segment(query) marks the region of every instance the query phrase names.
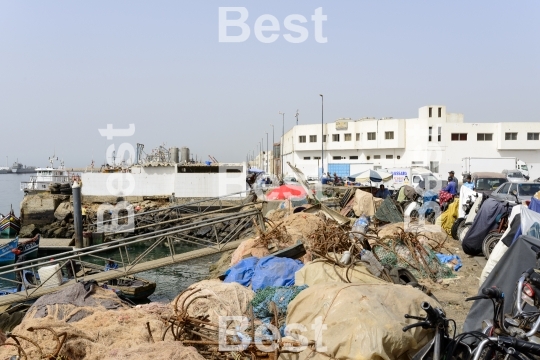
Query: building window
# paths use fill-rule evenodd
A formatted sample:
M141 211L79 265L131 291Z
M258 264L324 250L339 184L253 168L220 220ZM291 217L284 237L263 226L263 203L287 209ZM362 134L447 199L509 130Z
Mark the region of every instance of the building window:
M302 143L306 143L306 136L299 136L299 142Z
M451 140L454 141L467 141L467 133L452 133L451 136Z
M341 156L333 156L333 160L341 160Z
M312 158L308 157L305 157L302 159L306 160L310 160Z
M344 135L344 141L351 141L352 139L352 134L348 133Z
M438 173L439 171L439 162L437 161L431 161L430 164L430 171L434 173Z
M360 141L360 133L356 133L356 141Z
M431 119L432 115L432 109L430 106L429 111L429 116Z
M438 142L441 142L441 134L442 132L441 127L438 127Z
M438 109L438 117L441 118L442 114L442 109L440 106Z
M320 155L319 157L313 157L314 160L320 160L321 159Z
M367 140L376 140L376 133L374 132L368 132L367 135Z
M374 159L380 159L380 155L374 155Z
M310 135L309 139L310 141L310 143L317 142L317 135Z
M477 133L477 141L492 141L493 137L493 134L489 133Z
M326 135L323 135L323 142L326 142Z
M394 138L394 132L392 131L388 131L386 132L385 133L385 140L393 140Z
M358 156L350 156L349 159L352 160L358 160Z
M517 133L513 132L509 132L505 133L505 140L517 140Z
M338 142L340 141L340 137L339 134L333 134L332 137L332 141L334 142Z
M539 137L540 133L527 133L527 140L539 140Z
M429 132L428 141L431 142L432 140L432 127L429 127Z
M386 159L393 159L393 155L386 155Z

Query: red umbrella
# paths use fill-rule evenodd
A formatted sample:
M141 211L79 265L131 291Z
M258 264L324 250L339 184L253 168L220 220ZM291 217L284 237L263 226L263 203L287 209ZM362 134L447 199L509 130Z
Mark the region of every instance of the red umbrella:
M266 196L267 200L283 200L293 198L306 196L306 192L302 186L294 185L283 185L268 192Z

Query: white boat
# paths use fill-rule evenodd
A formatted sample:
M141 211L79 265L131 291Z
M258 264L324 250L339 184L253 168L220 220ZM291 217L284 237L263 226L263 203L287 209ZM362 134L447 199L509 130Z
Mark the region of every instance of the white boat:
M49 160L50 166L43 168L36 168L37 176L31 176L30 181L21 182L20 189L25 192L34 191L50 191L50 184L70 184L72 178L75 174L68 172L65 168L63 162L60 162L60 166L57 168L54 167L54 161L59 159L52 156Z

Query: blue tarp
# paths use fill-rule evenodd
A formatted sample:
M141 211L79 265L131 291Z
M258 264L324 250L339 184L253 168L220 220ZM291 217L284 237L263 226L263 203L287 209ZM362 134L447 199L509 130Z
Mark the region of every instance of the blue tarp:
M442 264L446 264L451 262L455 260L457 262L454 266L454 271L458 271L462 266L462 262L460 257L457 255L450 255L437 253L436 255L439 260Z
M255 267L259 260L259 258L255 257L251 257L244 259L232 267L228 269L225 273L226 276L223 282L227 283L236 282L242 285L247 287L251 282L253 275Z
M295 274L304 264L298 260L294 260L289 258L281 258L273 256L268 256L261 259L254 257L244 259L226 271L224 282L229 283L236 282L244 286L252 285L252 290L256 291L271 286L289 286L294 285Z
M303 267L303 263L301 261L288 258L280 258L272 256L268 256L260 259L256 266L252 280L252 290L255 291L270 286L289 286L294 285L295 273Z

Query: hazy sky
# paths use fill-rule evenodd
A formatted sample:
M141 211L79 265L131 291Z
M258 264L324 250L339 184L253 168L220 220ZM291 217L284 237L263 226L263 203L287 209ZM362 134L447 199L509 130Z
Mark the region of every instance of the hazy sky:
M285 112L286 129L295 123L294 114L298 108L300 123L320 122L320 92L325 95L325 120L329 122L341 117L359 118L365 116L417 117L417 108L430 104L445 104L450 112L462 112L468 122L537 121L540 74L539 20L540 1L324 1L318 0L272 1L223 0L219 1L19 1L1 0L0 5L0 164L17 159L26 164L44 166L54 150L70 166L85 166L94 158L98 166L104 162L107 147L113 142L117 147L124 142L145 144L146 151L164 142L169 146L188 146L199 158L211 155L221 161L241 161L257 147L265 132L273 133L270 124L275 124L276 142L282 131L280 111ZM251 37L243 43L219 43L218 16L219 7L246 7ZM270 44L260 43L253 34L255 20L264 13L274 15L281 24L280 39ZM307 20L308 40L298 44L289 43L282 36L290 31L283 29L284 18L293 14L303 15ZM110 123L119 128L135 124L135 135L107 141L97 131ZM327 43L316 42L311 16L319 6L328 17L322 28Z

